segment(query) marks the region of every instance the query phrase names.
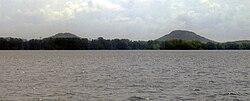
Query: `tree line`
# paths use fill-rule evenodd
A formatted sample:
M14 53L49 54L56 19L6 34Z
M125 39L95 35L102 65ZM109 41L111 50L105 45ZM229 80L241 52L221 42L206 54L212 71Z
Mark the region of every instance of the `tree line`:
M100 38L92 40L88 40L87 38L54 38L36 39L26 40L18 38L0 38L0 50L250 50L250 42L236 42L216 43L210 42L206 43L202 43L198 41L175 40L167 41L133 41L126 39L105 39L101 37Z

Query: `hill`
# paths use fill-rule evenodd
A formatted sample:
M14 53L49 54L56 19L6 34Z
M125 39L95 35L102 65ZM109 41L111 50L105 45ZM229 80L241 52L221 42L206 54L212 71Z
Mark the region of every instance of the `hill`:
M177 30L173 31L169 34L162 37L156 40L159 41L167 41L177 39L186 40L190 41L188 40L195 40L199 41L203 43L211 42L215 43L217 42L208 39L204 37L200 36L195 33L190 31L180 30Z
M48 38L81 38L71 33L59 33L55 35Z

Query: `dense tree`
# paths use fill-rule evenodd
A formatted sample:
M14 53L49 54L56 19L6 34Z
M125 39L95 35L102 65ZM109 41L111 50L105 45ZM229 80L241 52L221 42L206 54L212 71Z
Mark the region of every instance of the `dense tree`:
M228 50L237 50L241 49L241 44L240 44L233 42L228 42L224 44L225 49Z
M30 40L28 42L28 49L33 50L38 50L43 49L42 46L42 40L34 39Z
M107 40L101 37L98 37L100 38L94 40L90 40L83 38L53 38L37 39L33 39L29 40L29 41L17 38L0 38L0 50L25 50L23 49L30 50L160 50L158 49L165 50L202 50L200 49L209 50L249 50L250 48L250 42L248 41L238 42L216 43L209 42L207 43L202 43L198 41L175 40L165 41L162 42L150 40L151 41L133 41L126 39L119 39Z
M0 38L0 46L1 44L0 49L2 50L6 50L10 47L8 47L9 45L8 46L9 42L4 38Z
M153 50L159 50L160 48L160 42L159 41L155 41L151 40L147 42L148 48L148 49Z
M172 50L197 50L202 49L202 43L198 41L192 41L178 40L172 40L170 41L166 41L161 44L161 49Z
M216 50L217 48L218 50L217 45L216 43L209 42L205 44L203 44L203 49L212 50Z
M24 44L25 40L17 38L0 38L0 49L5 50L19 50L24 49Z
M48 38L50 39L46 39L42 40L42 47L39 49L54 50L84 50L88 49L88 41L87 39L73 38Z
M242 47L241 48L245 50L249 50L250 48L250 43L242 43Z

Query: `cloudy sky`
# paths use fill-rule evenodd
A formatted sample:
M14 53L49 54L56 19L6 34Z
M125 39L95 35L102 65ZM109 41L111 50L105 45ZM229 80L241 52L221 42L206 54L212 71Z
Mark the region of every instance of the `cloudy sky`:
M10 36L30 39L31 38L47 37L60 32L71 32L79 36L93 39L101 36L105 38L126 38L134 40L144 40L155 39L169 33L174 30L180 29L185 30L190 30L208 38L218 41L223 41L245 39L250 39L250 0L0 0L0 37Z

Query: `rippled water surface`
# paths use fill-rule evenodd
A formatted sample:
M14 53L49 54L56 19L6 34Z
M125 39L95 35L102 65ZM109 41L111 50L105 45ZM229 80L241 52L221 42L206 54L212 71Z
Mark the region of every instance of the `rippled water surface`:
M223 101L250 101L250 51L0 51L0 100L29 101L55 101L131 101L166 101L170 100L183 101L189 100L193 101L216 101L214 100Z

